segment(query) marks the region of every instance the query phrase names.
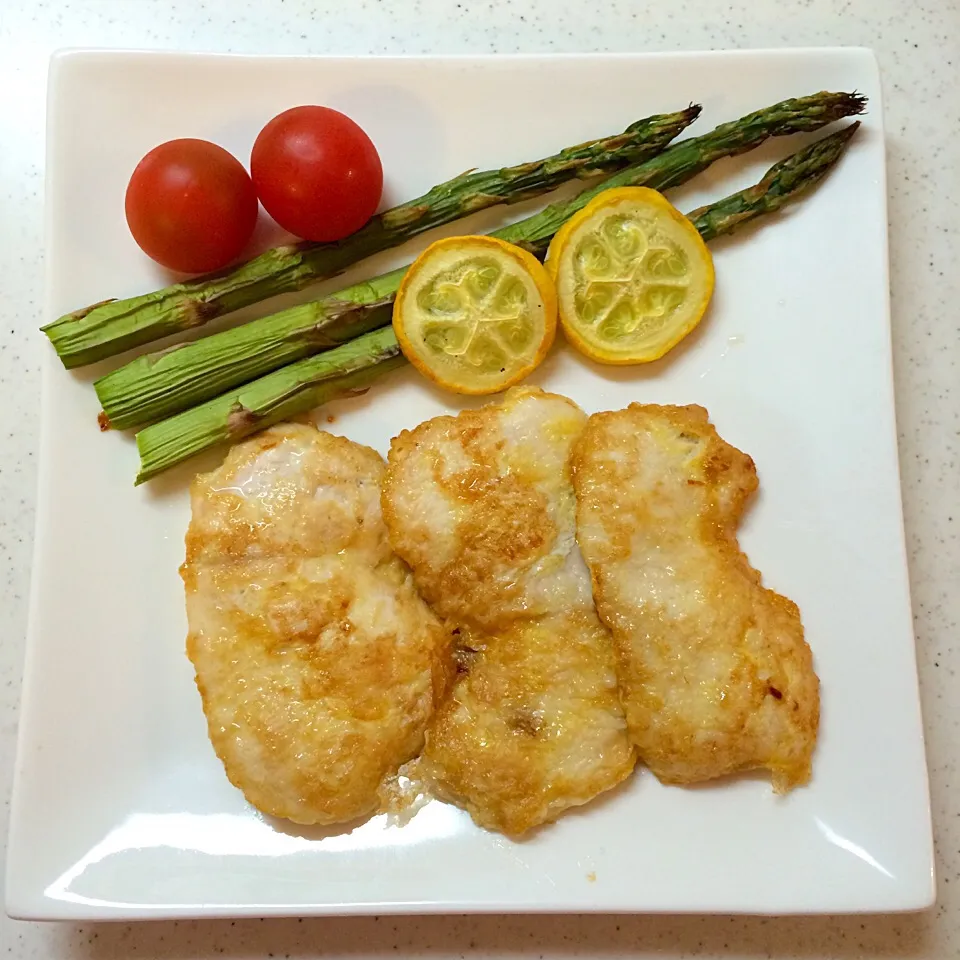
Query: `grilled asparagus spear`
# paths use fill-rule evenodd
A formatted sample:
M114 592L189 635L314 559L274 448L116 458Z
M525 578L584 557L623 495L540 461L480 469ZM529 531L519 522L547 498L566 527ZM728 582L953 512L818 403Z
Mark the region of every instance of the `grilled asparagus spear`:
M210 337L142 356L99 379L94 385L102 406L101 427L122 429L138 427L177 413L278 368L347 341L390 321L389 308L405 272L405 267L347 288L326 298L271 315ZM786 101L719 127L710 133L675 144L657 156L625 169L570 200L550 206L543 211L494 233L496 237L522 245L542 257L558 227L602 190L617 186L646 186L661 190L683 183L720 158L748 151L769 137L817 128L841 116L862 111L864 100L848 94L822 93L809 97Z
M291 244L274 248L234 269L171 286L131 299L105 301L62 317L43 328L67 369L91 363L158 339L202 325L214 318L281 293L294 291L337 274L363 258L399 244L425 231L496 204L514 203L546 193L568 180L608 174L658 153L700 114L700 106L692 105L685 110L636 121L621 134L573 146L543 160L497 170L467 173L432 188L428 193L374 217L363 228L340 242Z
M136 438L141 463L136 483L143 482L198 453L221 442L235 442L260 429L309 410L336 397L367 388L380 375L405 363L391 326L370 332L337 348L296 362L203 404L141 430ZM688 215L706 241L731 232L757 217L772 213L818 183L838 161L859 126L858 121L814 143L773 166L758 184Z

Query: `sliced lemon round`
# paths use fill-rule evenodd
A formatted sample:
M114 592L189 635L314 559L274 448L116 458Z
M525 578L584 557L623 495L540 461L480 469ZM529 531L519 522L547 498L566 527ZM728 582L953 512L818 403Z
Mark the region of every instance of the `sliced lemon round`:
M443 387L459 393L480 395L499 392L523 379L542 362L556 335L557 301L552 281L541 263L527 251L489 236L464 236L439 240L426 249L405 274L394 303L393 326L403 354L424 375Z
M607 364L631 364L654 361L665 354L697 326L709 303L714 287L714 270L711 255L693 224L655 190L639 187L624 187L602 192L562 226L550 244L546 265L556 285L561 326L573 346L588 357Z

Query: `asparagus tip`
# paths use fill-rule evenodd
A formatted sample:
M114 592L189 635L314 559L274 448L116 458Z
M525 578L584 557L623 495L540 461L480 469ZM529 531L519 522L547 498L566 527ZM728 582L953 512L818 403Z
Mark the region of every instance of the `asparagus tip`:
M867 96L859 93L855 90L846 96L850 106L849 115L861 115L866 112L867 105L869 101Z
M850 139L853 135L860 127L862 125L862 121L856 120L840 130L835 135L840 139Z

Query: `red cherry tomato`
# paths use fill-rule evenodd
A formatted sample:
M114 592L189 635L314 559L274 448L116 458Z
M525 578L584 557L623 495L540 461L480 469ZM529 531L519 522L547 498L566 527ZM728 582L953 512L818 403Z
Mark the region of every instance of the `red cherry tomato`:
M252 181L239 161L222 147L201 139L177 139L161 144L145 155L133 172L126 192L125 207L127 223L136 242L149 257L171 269L188 273L209 272L225 266L243 250L253 233L258 213L257 197Z
M256 139L251 156L251 175L262 205L283 228L304 239L323 242L339 240L362 227L375 212L381 197L383 181L381 161L373 142L356 123L338 111L320 106L299 106L281 113L266 125Z

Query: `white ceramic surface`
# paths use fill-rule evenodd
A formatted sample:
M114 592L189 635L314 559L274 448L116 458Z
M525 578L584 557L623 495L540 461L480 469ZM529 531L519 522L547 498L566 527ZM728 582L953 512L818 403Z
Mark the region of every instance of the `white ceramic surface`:
M843 164L816 194L766 226L715 246L719 282L715 302L700 331L666 361L644 370L610 372L559 349L535 379L595 411L635 400L703 403L727 439L754 455L762 487L741 540L768 583L799 602L823 686L823 724L813 783L785 798L774 798L764 779L746 778L695 790L665 789L641 770L628 787L518 844L478 830L459 812L434 802L401 829L378 818L348 833L305 831L263 819L228 784L208 742L183 643L182 594L177 572L188 514L185 486L193 467L134 490L135 453L128 438L98 434L89 372L68 375L49 352L45 362L36 558L7 874L7 909L23 917L125 917L530 910L817 912L912 909L932 902L933 884L929 811L902 531L890 362L883 135L877 65L866 50L562 58L327 60L127 54L73 54L56 59L51 80L48 169L48 317L110 295L131 295L164 280L131 243L120 213L126 176L146 149L174 135L213 138L242 156L265 119L305 97L343 109L365 126L382 151L390 200L404 199L465 168L521 161L700 98L705 108L693 134L779 98L824 88L861 90L871 97L871 112ZM390 435L453 406L411 375L399 374L361 400L335 405L332 429L385 451ZM741 188L799 142L775 142L739 162L720 163L675 197L686 208ZM416 252L413 245L364 267L379 272ZM500 221L487 213L470 224L480 231Z

